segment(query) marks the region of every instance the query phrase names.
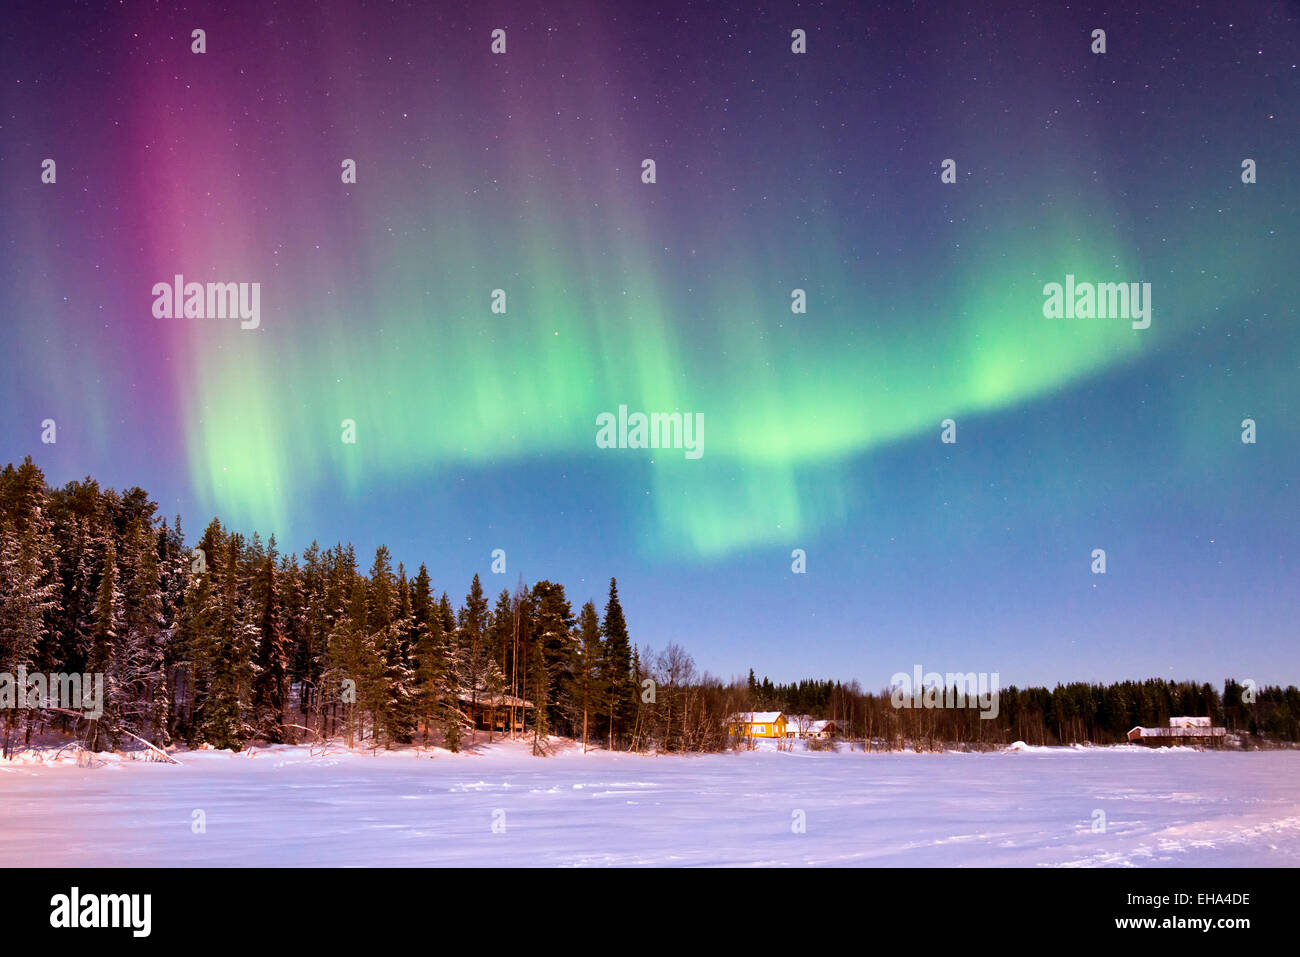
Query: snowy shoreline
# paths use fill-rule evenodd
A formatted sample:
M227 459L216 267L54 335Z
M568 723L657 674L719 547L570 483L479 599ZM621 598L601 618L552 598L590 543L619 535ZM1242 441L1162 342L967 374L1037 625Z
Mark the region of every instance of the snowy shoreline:
M69 762L0 764L0 854L46 866L487 866L1300 866L1300 751L1212 752L1127 746L1009 750L985 753L750 752L669 756L560 749L549 759L533 758L526 742L506 740L465 753L327 751L300 745L257 748L251 754L204 750L177 753L182 765L108 758L91 770Z
M861 742L840 742L818 749L808 748L805 741L792 741L779 746L773 741L758 741L751 750L737 749L720 752L610 751L594 744L584 751L581 743L566 738L550 737L547 756L533 756L530 737L500 738L489 744L485 739L454 753L442 747L410 745L389 749L355 746L348 748L338 738L322 743L289 745L255 742L236 752L204 746L197 748L173 747L162 752L181 765L191 755L224 755L234 758L250 758L258 755L302 752L310 756L350 756L392 759L441 759L480 758L501 748L529 751L528 756L542 760L574 754L590 757L600 755L672 759L764 753L802 755L877 757L888 755L995 755L1017 753L1131 752L1136 753L1266 753L1292 751L1300 754L1300 748L1283 747L1252 751L1172 745L1155 747L1133 744L1110 744L1030 745L1020 740L1005 746L984 748L951 746L929 749L909 745L901 748L865 750ZM9 758L0 757L0 766L101 766L112 763L153 762L157 756L142 748L92 753L80 748L77 741L66 741L13 749Z

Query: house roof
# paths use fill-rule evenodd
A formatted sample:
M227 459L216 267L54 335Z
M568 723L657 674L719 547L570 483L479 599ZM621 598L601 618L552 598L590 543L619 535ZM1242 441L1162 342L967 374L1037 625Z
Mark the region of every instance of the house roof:
M777 723L781 720L783 712L777 711L771 711L769 712L757 712L741 713L733 716L733 721L741 723L760 724Z
M531 701L506 694L494 697L482 693L476 699L470 694L461 693L457 696L459 701L468 704L476 704L482 707L497 707L501 708L510 707L533 708L534 706Z

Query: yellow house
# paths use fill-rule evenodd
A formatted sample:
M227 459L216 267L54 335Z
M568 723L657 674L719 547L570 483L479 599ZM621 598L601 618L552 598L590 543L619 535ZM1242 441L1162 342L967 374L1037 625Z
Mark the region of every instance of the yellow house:
M730 734L761 738L785 738L787 733L787 721L782 712L752 712L733 715L730 721Z

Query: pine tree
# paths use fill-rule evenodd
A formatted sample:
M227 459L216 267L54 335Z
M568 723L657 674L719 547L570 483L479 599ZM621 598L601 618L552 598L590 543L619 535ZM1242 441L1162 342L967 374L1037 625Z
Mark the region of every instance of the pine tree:
M366 697L374 692L374 651L367 625L367 583L365 577L353 575L347 610L339 616L329 636L328 667L323 677L324 693L333 705L341 709L345 742L350 748L364 731L359 718L379 702Z
M176 644L178 648L175 719L176 732L192 746L201 742L198 730L202 709L207 700L209 683L208 662L215 601L212 569L206 562L207 548L212 547L220 530L214 521L209 526L191 554L191 572L178 615Z
M261 585L258 573L266 553L256 533L251 543L241 535L235 533L228 542L229 554L226 566L231 575L223 584L224 601L233 622L232 633L228 648L228 667L234 678L233 694L234 714L230 747L238 751L254 734L252 705L257 651L260 636L259 613L263 603L260 597Z
M522 703L527 701L530 693L528 676L531 644L534 626L530 593L521 576L517 583L512 602L513 633L511 638L510 689L516 701L512 701L510 719L511 735L515 734L517 728L522 730L527 717L527 707Z
M100 717L91 719L87 734L87 748L91 751L99 751L118 747L120 740L119 696L122 688L119 640L122 617L122 594L118 587L115 549L110 542L107 549L96 602L95 621L88 665L93 676L102 675L104 688L103 713Z
M123 676L121 715L123 726L160 747L169 743L170 707L165 678L166 632L159 570L158 541L150 520L137 517L128 530L125 543L126 555L122 570L124 604Z
M430 732L446 698L449 666L442 618L432 598L432 587L426 566L422 564L412 586L411 605L416 635L413 653L415 661L415 702L423 744L428 745Z
M167 733L164 738L169 742L182 733L183 724L178 706L179 684L183 679L186 650L183 628L185 614L184 603L191 579L191 557L186 551L180 517L176 517L170 528L164 523L158 534L159 584L162 603L163 637L163 652L161 689L166 705Z
M488 722L489 744L492 740L501 697L504 693L505 687L505 678L497 662L488 656L482 678L482 700L489 702L489 718Z
M297 723L297 719L287 712L297 686L299 709L303 714L307 713L310 684L308 663L311 659L307 602L302 570L298 564L297 554L281 559L278 571L281 598L279 626L284 637L285 661L285 700L283 704L285 717L285 736L290 743L296 743L298 736L296 729L289 726Z
M544 756L547 752L549 728L548 717L549 693L549 682L545 657L541 643L534 644L531 665L530 685L532 686L534 699L534 731L532 749L534 756Z
M245 649L250 643L241 614L241 593L246 584L240 573L242 541L239 535L228 535L214 518L198 545L205 571L194 575L191 591L186 597L187 637L194 679L194 708L192 734L197 742L207 742L220 749L240 750L246 737L241 705L241 686L244 672L253 664Z
M638 751L642 749L644 730L648 722L647 713L653 711L653 705L647 706L640 697L635 695L635 689L640 688L644 675L638 649L634 644L631 651L631 686L633 690L633 715L631 719L631 729L630 733L633 749Z
M608 697L608 725L610 748L614 747L615 739L629 734L638 708L636 686L632 679L632 653L625 618L618 595L616 578L611 578L608 597L603 620L603 630L605 641L605 656L604 671Z
M57 624L60 618L56 551L47 492L43 475L28 457L19 468L6 467L0 475L0 669L12 674L20 667L30 667L38 662L49 663L56 657L58 645ZM16 711L6 708L3 753L8 755ZM40 720L39 715L23 710L28 743L34 720Z
M444 730L444 747L454 752L460 750L464 717L460 710L461 683L460 676L463 670L463 661L460 649L455 617L447 593L443 592L436 613L442 622L441 647L441 659L446 664L439 706Z
M575 725L573 681L577 639L574 633L575 621L562 585L544 580L535 584L533 589L536 641L542 652L547 678L548 703L547 726L557 730L566 720L570 731Z
M323 712L321 697L321 679L325 668L327 641L329 630L326 599L328 570L317 541L313 542L303 553L301 574L302 590L302 630L293 656L292 676L299 686L299 705L304 718L311 712Z
M492 693L499 707L494 707L494 720L499 713L507 722L512 719L512 705L499 701L508 689L512 695L515 687L511 681L511 659L515 630L515 616L514 603L508 589L503 589L498 596L496 605L490 617L489 640L493 680L499 679L499 688Z
M102 557L89 521L74 513L66 519L63 538L64 544L60 551L60 575L63 598L55 626L57 634L55 657L61 667L70 672L85 672L90 645L96 594L95 579L102 564Z
M604 705L607 695L601 671L605 661L605 649L601 639L601 625L593 602L589 601L583 605L578 618L579 641L577 657L575 691L582 715L581 733L584 753L587 749L589 718L591 713Z
M387 744L408 744L412 741L416 715L417 696L411 637L413 622L410 588L403 566L399 564L391 623L386 631L383 645L384 665L384 684L388 699L384 713Z
M399 563L397 581L397 601L395 613L394 628L398 641L399 655L404 665L408 668L414 667L413 651L415 640L415 628L412 598L412 583L408 580L403 563Z
M464 669L461 675L461 682L471 699L471 727L472 741L476 736L476 714L480 699L484 696L488 657L486 640L487 624L487 603L478 574L476 572L459 619L460 651Z
M278 584L274 543L272 538L272 544L262 561L261 605L253 693L253 722L256 733L266 741L278 744L284 740L284 713L288 687L288 663L289 643L284 633L283 611Z
M443 746L452 753L457 753L461 750L462 740L462 730L463 718L458 708L454 705L448 705L444 710L444 725Z

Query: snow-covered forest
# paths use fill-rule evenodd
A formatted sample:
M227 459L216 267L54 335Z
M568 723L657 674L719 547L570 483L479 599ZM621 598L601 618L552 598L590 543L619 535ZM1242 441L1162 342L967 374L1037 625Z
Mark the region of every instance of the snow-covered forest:
M52 489L30 459L0 472L0 675L26 672L103 674L104 714L92 719L48 708L4 708L3 755L45 733L76 735L90 751L112 750L144 740L160 747L208 745L238 750L250 742L303 743L336 737L348 746L381 749L434 745L453 751L504 734L532 741L537 754L554 735L609 749L706 752L750 744L728 735L728 717L742 711L771 708L835 719L843 734L873 750L1003 746L1019 739L1031 744L1118 743L1133 724L1161 724L1172 714L1210 715L1249 745L1300 739L1300 691L1265 686L1248 695L1231 679L1221 693L1208 684L1160 681L1002 690L998 718L984 721L975 707L899 711L884 690L866 694L855 681L811 680L781 686L767 679L725 680L700 672L686 650L674 644L657 653L633 644L613 577L601 604L588 600L575 612L563 584L546 580L504 588L492 599L475 574L462 599L436 587L424 565L411 572L380 546L364 564L350 544L309 545L300 555L211 521L194 544L186 544L179 519L167 521L142 488L113 492L89 478Z

